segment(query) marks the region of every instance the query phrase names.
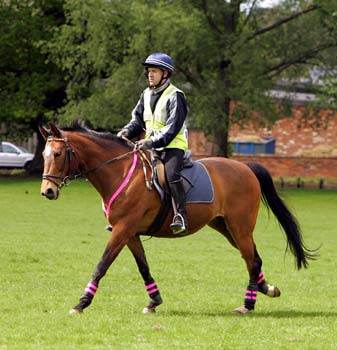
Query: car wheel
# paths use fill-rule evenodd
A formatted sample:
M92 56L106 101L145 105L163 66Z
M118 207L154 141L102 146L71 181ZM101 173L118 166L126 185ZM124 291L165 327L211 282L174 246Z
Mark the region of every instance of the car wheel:
M32 162L31 161L27 161L29 162L25 163L24 168L26 171L28 170Z

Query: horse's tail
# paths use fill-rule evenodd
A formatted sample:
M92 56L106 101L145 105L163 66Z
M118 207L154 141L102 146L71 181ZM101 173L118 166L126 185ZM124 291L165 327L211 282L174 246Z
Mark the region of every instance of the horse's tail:
M279 196L276 190L271 176L267 169L261 165L253 162L247 162L248 167L251 169L257 178L260 184L262 195L262 200L267 209L271 209L286 234L287 242L287 249L288 247L296 259L296 263L298 270L302 267L307 268L308 264L308 260L314 260L317 256L313 251L306 248L304 244L299 223Z

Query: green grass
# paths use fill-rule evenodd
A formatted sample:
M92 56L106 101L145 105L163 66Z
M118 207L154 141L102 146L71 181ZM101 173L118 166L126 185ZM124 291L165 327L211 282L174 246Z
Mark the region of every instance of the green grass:
M248 280L245 264L238 254L221 235L207 228L187 238L173 240L151 239L144 242L152 273L160 288L164 302L154 315L142 315L141 311L148 301L145 290L133 258L127 248L122 252L101 282L99 291L91 306L81 315L69 316L68 312L77 302L103 252L109 233L103 229L106 223L101 209L99 196L87 181L75 181L62 191L60 200L48 201L39 196L39 180L13 180L4 177L0 181L1 222L0 307L0 350L61 349L91 350L106 349L251 349L335 349L337 344L336 277L337 266L336 215L337 191L283 190L282 195L301 222L307 245L312 248L322 245L319 259L311 263L308 270L296 272L293 258L285 252L285 239L272 216L270 220L262 207L255 233L257 246L264 263L263 268L267 280L281 288L281 298L271 299L259 294L255 313L241 317L230 314L232 309L241 305Z

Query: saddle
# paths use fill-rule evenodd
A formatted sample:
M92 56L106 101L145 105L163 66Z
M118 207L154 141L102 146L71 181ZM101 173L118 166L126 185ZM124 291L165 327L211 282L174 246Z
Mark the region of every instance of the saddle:
M212 203L214 199L214 189L208 172L205 166L200 161L192 161L190 158L190 152L185 152L183 168L181 172L181 175L186 196L186 203ZM164 222L172 206L171 199L166 178L164 165L161 160L156 154L155 152L151 152L151 159L153 172L152 173L152 182L161 199L161 208L157 216L147 232L149 236L160 229Z

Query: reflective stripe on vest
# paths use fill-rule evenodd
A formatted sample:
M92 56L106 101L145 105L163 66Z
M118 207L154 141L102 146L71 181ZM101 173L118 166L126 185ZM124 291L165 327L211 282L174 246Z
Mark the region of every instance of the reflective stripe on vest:
M157 102L155 109L153 113L152 112L150 104L151 91L148 87L144 92L144 111L143 116L146 127L146 138L157 132L164 127L165 127L167 119L167 112L166 108L168 100L177 92L183 92L171 84L164 90L164 91ZM184 122L183 126L177 135L165 148L176 148L184 150L188 150L187 133L187 128Z

